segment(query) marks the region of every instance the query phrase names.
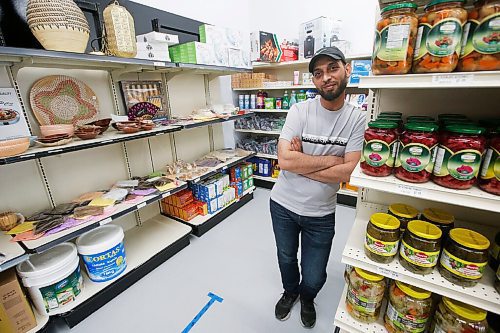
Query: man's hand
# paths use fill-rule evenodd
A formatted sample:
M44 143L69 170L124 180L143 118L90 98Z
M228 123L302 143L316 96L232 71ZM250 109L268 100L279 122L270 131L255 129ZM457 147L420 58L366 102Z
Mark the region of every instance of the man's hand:
M303 152L302 143L301 139L298 137L293 137L291 143L291 151L294 151L302 153Z
M361 156L361 151L356 151L354 152L350 152L345 154L343 163L339 165L331 166L333 167L302 175L310 179L325 183L333 183L346 182L350 181L350 177L358 162Z

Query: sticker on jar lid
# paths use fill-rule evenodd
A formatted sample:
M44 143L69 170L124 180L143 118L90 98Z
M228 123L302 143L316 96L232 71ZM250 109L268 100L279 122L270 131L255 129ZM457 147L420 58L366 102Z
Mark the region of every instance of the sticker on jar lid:
M441 266L453 274L462 278L472 280L477 280L482 277L487 264L487 262L481 263L475 263L463 260L453 255L444 248L440 261Z
M365 248L371 252L377 255L388 257L395 256L397 253L399 245L399 240L394 242L387 242L376 239L370 236L367 232L365 240Z
M400 256L410 263L411 263L417 266L424 267L432 267L436 266L439 257L440 251L429 252L416 249L410 246L403 240L402 245L400 249Z

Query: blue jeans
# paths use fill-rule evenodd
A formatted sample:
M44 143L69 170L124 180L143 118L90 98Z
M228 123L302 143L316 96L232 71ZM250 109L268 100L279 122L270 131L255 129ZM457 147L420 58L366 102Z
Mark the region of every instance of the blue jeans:
M314 299L325 283L327 276L326 269L330 253L335 232L335 214L331 214L323 217L307 217L296 214L285 208L272 200L270 200L270 208L277 249L278 261L282 279L283 289L287 292L295 294L300 294L301 298L309 300ZM301 244L301 265L302 280L299 271L297 255L299 244L299 235Z

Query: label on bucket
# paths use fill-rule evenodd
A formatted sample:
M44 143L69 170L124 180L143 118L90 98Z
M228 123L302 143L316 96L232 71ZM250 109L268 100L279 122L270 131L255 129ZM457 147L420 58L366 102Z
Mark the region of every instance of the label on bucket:
M42 297L43 298L46 311L48 313L52 310L56 309L74 301L76 297L80 294L83 286L83 279L80 271L80 267L78 266L73 273L64 279L60 281L49 286L43 287L39 289Z
M82 255L83 260L87 269L88 274L91 280L97 282L102 282L111 280L121 274L127 267L126 263L125 250L123 243L123 241L116 246L106 251L93 255Z

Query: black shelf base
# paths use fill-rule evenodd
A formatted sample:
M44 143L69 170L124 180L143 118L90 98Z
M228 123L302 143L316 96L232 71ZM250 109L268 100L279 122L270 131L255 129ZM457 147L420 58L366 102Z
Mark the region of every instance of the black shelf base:
M339 193L337 195L337 204L353 207L355 208L357 203L357 197L354 197L352 196Z
M200 237L207 232L213 228L236 211L254 198L253 192L242 197L239 201L232 204L216 215L204 223L200 225L194 225L180 219L176 217L170 216L166 214L162 214L170 218L187 225L192 227L192 234L198 237Z
M275 183L259 179L254 178L254 185L257 187L269 189L272 189Z
M155 255L150 259L98 293L68 313L62 314L60 316L70 328L74 327L104 305L120 294L129 287L152 271L160 265L179 252L190 244L189 234L187 234L160 252Z

